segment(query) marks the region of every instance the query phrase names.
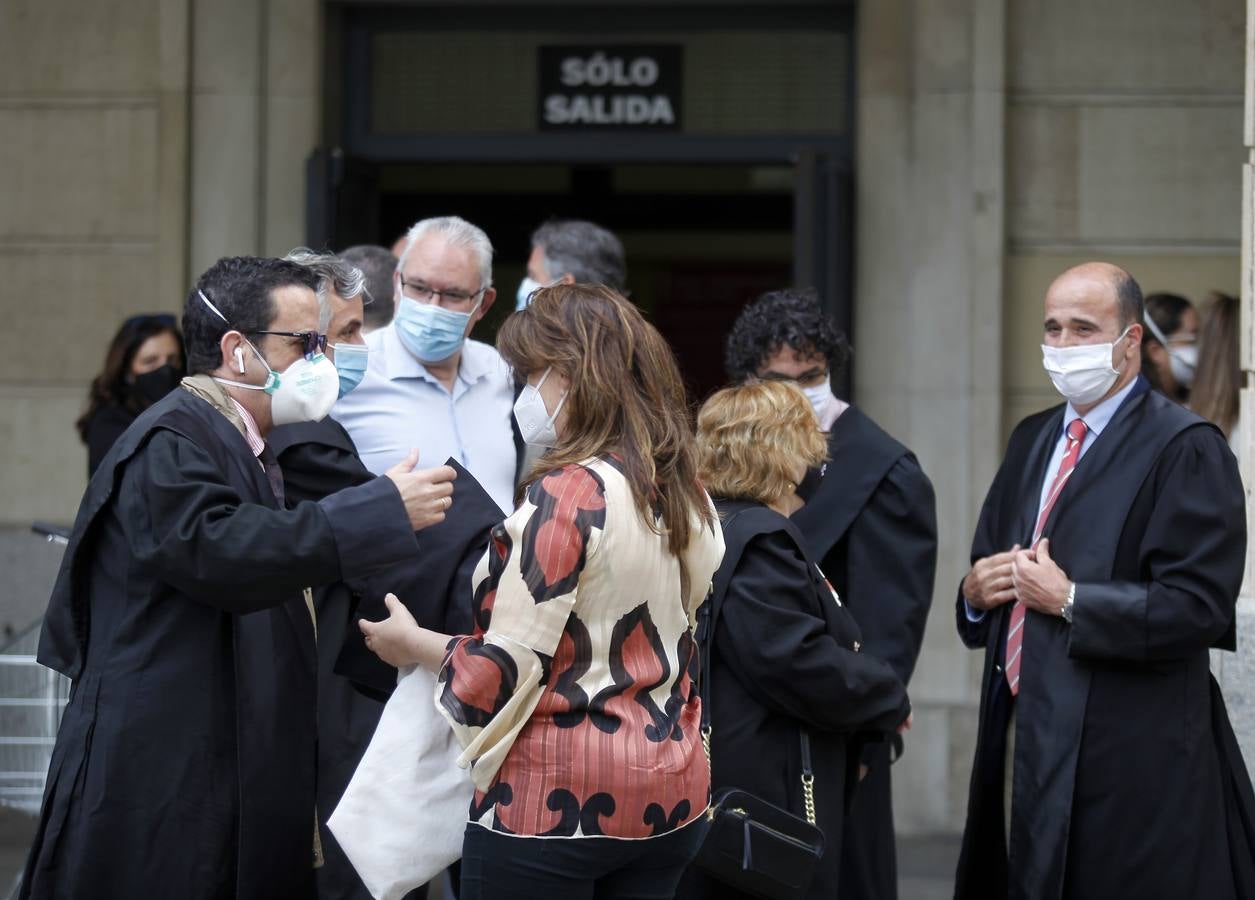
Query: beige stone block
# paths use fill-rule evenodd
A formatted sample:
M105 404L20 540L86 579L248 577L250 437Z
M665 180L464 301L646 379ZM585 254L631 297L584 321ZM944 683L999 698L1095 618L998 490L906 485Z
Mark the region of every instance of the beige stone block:
M85 393L76 389L0 384L0 458L6 461L0 468L0 494L5 500L0 506L0 524L27 524L36 519L67 523L72 522L86 482L86 452L73 425L83 408Z
M316 144L320 107L312 98L271 96L267 103L266 129L273 139L267 141L265 192L266 202L263 253L281 255L305 242L305 221L306 199L305 164Z
M946 818L944 824L938 830L961 833L965 823L972 767L974 761L979 723L979 705L968 707L950 707L947 711L949 719L947 733L949 740L947 751L948 768L946 781L947 791Z
M1243 86L1245 10L1239 0L1035 0L1007 3L1009 82L1014 90L1044 92L1162 93L1167 92L1227 93L1240 96Z
M979 683L973 681L969 657L972 653L960 642L955 625L955 604L958 579L949 577L943 582L938 578L934 602L929 616L921 654L909 686L912 702L916 704L966 704L975 702ZM970 547L970 534L966 541Z
M911 51L911 33L902 24L909 20L910 9L914 4L908 0L878 0L856 17L858 51L855 58L858 71L856 82L859 98L855 111L859 113L870 97L908 97L911 91L912 81L910 68L900 63Z
M193 3L193 57L195 65L192 82L195 93L255 93L261 88L261 39L264 9L266 5L256 0L215 0L215 3Z
M139 312L182 312L183 296L160 296L155 280L157 265L153 246L119 249L41 247L22 249L0 246L0 259L6 271L6 282L13 298L37 298L37 302L11 303L7 309L7 327L0 331L0 383L55 384L79 391L80 401L86 397L87 385L102 366L107 345L124 318Z
M917 95L937 93L970 92L973 83L972 60L972 0L931 0L931 2L914 4L911 23L914 33L910 68L914 71L915 91ZM897 55L897 65L902 65L903 55Z
M1243 158L1241 105L1217 107L1116 108L1090 107L1080 111L1077 168L1079 212L1077 238L1100 241L1222 244L1237 247L1240 235L1240 187Z
M905 737L905 753L893 768L893 800L895 823L898 833L907 835L936 833L946 829L951 816L948 791L938 787L946 784L950 768L950 718L947 706L918 705L913 708L914 719L912 729Z
M269 16L267 61L268 65L267 90L270 97L304 98L321 103L321 76L323 65L321 50L323 20L320 0L271 0L267 5Z
M258 194L263 188L263 180L259 171L257 128L257 96L249 94L210 94L196 96L193 106L189 281L193 280L221 256L260 253L262 248L258 217L265 197Z
M1079 206L1077 176L1078 111L1074 107L1022 106L1009 108L1007 119L1007 188L1008 236L1011 241L1045 240L1078 233Z
M159 46L158 33L160 0L93 0L89 4L76 0L5 0L0 5L0 91L14 95L113 94L143 94L157 89Z
M0 108L0 177L0 239L64 237L122 240L151 239L157 230L156 210L158 131L158 114L154 105L114 107Z

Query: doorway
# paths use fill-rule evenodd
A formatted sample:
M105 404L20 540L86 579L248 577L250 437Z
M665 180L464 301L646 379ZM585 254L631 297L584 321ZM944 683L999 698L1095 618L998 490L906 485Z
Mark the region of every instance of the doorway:
M672 344L695 400L724 383L722 342L744 304L765 291L785 286L814 287L839 328L851 331L852 238L853 6L851 0L750 2L717 13L709 6L626 0L599 8L595 32L584 19L552 5L493 7L491 15L433 0L408 0L385 9L345 4L328 6L327 149L316 152L309 167L309 243L337 249L356 243L391 244L414 221L429 216L457 214L485 229L495 247L494 280L500 297L477 336L489 341L513 305L535 228L552 217L589 219L615 232L625 244L630 294ZM662 95L675 115L663 128L626 121L602 125L557 123L546 112L574 62L620 58L651 67L650 92ZM848 395L848 373L834 385Z

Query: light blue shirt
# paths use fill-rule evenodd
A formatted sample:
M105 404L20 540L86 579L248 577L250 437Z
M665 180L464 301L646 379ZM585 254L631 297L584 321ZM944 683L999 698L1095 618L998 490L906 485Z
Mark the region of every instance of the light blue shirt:
M464 343L452 393L407 350L391 324L366 336L370 351L367 372L359 386L336 403L331 415L348 430L366 467L377 476L403 460L412 447L420 448L419 469L442 465L451 456L471 472L502 510L508 513L514 508L513 498L517 460L511 419L515 392L508 367L492 346L469 339Z
M1137 383L1138 378L1134 378L1117 393L1102 401L1083 416L1079 415L1070 402L1066 405L1055 447L1048 462L1039 495L1039 502L1034 522L1034 527L1045 506L1049 492L1066 451L1068 425L1079 417L1086 423L1087 431L1081 445L1078 463L1101 433L1109 424L1124 401ZM970 622L980 622L985 612L974 610L964 598L966 616Z

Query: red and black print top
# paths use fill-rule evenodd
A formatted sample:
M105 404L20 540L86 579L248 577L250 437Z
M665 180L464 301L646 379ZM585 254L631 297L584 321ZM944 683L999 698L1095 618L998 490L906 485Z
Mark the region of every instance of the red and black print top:
M639 517L627 482L613 459L598 459L553 472L533 484L520 508L493 532L492 545L475 573L475 634L451 640L438 680L436 701L465 748L462 764L471 764L475 788L470 819L499 831L529 836L643 838L666 833L698 816L708 803L709 774L699 735L700 705L694 681L698 666L694 619L724 552L721 530L697 527L685 555L691 589L682 597L679 560L668 552L666 537L651 530Z

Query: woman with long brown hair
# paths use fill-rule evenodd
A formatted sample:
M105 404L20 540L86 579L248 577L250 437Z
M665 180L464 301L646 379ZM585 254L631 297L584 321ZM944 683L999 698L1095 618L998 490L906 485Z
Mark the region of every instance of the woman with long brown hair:
M1189 405L1192 410L1215 424L1226 434L1232 445L1236 445L1237 427L1239 423L1239 399L1241 372L1239 357L1239 304L1237 298L1216 292L1205 306L1199 333L1198 365Z
M116 440L139 414L175 387L184 374L182 338L172 314L141 314L126 319L113 337L107 350L102 370L91 382L87 408L75 424L81 438L88 449L88 476L93 473Z
M452 638L423 629L390 597L390 619L362 625L369 647L393 665L419 664L439 672L437 703L462 743L476 789L464 840L463 899L526 897L671 897L703 834L698 819L708 803L709 773L699 734L700 704L693 678L698 662L692 629L724 547L711 502L698 481L694 433L679 372L669 346L633 305L604 285L558 285L537 291L530 305L504 322L497 347L525 385L514 412L526 441L548 448L523 484L519 508L493 532L491 545L476 574L475 634Z

